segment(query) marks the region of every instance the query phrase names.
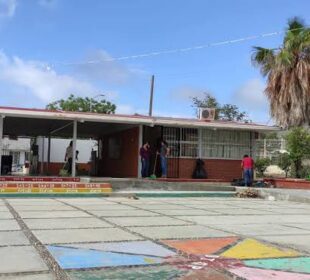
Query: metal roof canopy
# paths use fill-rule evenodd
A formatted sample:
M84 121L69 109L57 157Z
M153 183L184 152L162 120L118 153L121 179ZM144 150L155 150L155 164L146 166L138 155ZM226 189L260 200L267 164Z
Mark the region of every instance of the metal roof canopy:
M73 120L65 120L45 119L35 118L13 117L7 116L4 118L3 135L23 137L46 136L64 138L72 138L73 130ZM137 125L123 124L116 124L97 122L83 122L79 121L77 124L77 134L78 138L98 138L103 135L130 128Z
M219 121L204 121L196 119L152 117L137 115L112 115L92 113L53 111L32 109L20 108L0 107L0 113L4 118L4 135L23 136L48 136L53 132L52 137L61 137L68 138L72 137L73 122L77 120L77 132L79 138L97 138L105 134L111 133L140 125L155 126L181 127L200 128L222 129L245 130L259 132L267 132L278 131L279 128L270 126L247 123L242 123ZM63 129L58 129L63 127Z

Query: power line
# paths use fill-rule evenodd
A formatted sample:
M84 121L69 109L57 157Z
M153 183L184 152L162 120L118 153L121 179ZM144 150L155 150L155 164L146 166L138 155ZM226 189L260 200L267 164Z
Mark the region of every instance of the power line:
M235 39L222 41L195 46L191 47L171 49L169 50L156 51L145 53L127 56L121 56L113 58L114 57L104 59L92 60L81 62L56 62L52 64L61 64L67 66L91 64L99 64L105 62L120 61L136 59L151 57L156 57L156 56L172 54L182 53L214 47L226 45L234 44L247 41L255 40L261 38L276 36L282 34L286 32L286 30L281 31L266 33L239 38ZM294 31L302 29L309 27L307 26L300 28L292 29L289 31Z

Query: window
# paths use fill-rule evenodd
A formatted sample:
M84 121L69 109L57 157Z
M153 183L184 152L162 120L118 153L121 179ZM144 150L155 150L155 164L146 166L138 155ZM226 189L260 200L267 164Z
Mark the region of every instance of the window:
M199 133L198 129L190 128L164 128L163 132L163 136L169 145L171 157L176 157L195 158L199 157L199 147L201 144L201 157L204 158L233 159L241 159L244 154L251 154L251 131L222 130L210 129L201 129L201 133Z
M181 151L181 156L186 157L194 158L198 157L198 129L184 128L182 128L181 131L181 139L180 143Z
M250 154L251 150L251 132L246 131L224 130L219 130L203 129L201 134L202 148L202 158L215 158L236 159L240 159L245 154Z
M25 161L29 161L30 159L30 152L25 152Z
M16 165L20 164L20 152L10 151L10 155L12 156L12 164L18 164Z
M185 157L196 158L198 154L198 131L197 129L187 128L169 128L165 127L163 131L163 136L164 140L166 140L170 149L170 156L173 157Z
M180 136L180 130L179 128L165 127L163 129L163 138L168 144L168 146L170 150L170 157L174 157L175 158L180 156L180 144L179 140Z

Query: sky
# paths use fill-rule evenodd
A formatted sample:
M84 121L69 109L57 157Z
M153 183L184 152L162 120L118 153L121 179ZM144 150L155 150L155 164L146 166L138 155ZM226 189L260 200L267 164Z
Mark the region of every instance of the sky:
M251 64L252 46L279 47L283 39L283 35L288 19L297 16L302 18L306 24L310 25L310 0L304 0L158 0L0 0L0 106L43 108L50 102L67 97L71 94L93 97L103 94L117 105L117 113L128 114L148 114L151 75L155 75L154 100L154 115L181 117L195 117L195 112L191 105L191 97L202 97L205 92L211 93L221 104L230 103L239 106L240 110L246 111L254 122L268 124L272 123L269 115L268 102L264 95L265 81L258 69ZM223 41L240 39L274 32L280 33L273 36L259 36L254 39L225 44L215 44ZM166 53L164 51L185 49L208 44L214 44L209 47ZM148 54L156 52L160 54L135 57L135 55Z

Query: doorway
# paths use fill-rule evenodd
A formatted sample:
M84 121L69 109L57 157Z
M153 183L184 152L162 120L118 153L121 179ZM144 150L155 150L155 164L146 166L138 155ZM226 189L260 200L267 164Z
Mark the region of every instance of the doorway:
M157 177L161 177L161 172L160 161L158 157L156 161L156 152L160 150L160 148L162 139L167 141L170 151L168 158L168 169L167 178L179 178L179 167L180 145L180 133L178 128L165 127L159 126L154 127L143 127L143 144L147 141L150 143L151 149L150 167L149 174L153 174L154 170ZM155 170L154 168L155 162L156 162Z

